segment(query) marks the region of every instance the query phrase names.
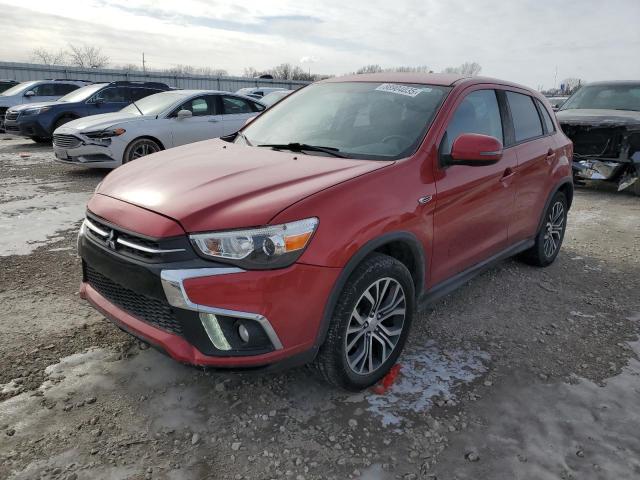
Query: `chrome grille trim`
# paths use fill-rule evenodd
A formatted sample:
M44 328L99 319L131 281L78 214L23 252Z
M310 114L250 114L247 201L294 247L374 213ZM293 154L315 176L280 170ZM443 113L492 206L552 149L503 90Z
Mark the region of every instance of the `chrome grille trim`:
M60 134L53 134L53 144L58 147L65 148L74 148L79 146L82 144L82 140L72 135Z
M182 252L186 249L156 249L148 247L132 242L118 238L115 242L127 247L147 253L158 254L169 253Z

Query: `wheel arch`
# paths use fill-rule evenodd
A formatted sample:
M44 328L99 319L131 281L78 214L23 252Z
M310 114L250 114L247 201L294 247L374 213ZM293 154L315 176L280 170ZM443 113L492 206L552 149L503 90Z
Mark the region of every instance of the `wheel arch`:
M166 149L162 141L152 135L144 134L146 135L140 135L136 137L129 142L125 148L125 150L134 142L138 140L144 139L148 139L153 141L157 143L160 147L162 151Z
M564 179L553 188L548 196L543 209L540 215L538 226L536 232L538 232L544 223L545 215L553 198L558 192L562 192L565 196L567 200L567 209L569 210L572 204L574 193L574 188L572 180L568 179Z
M405 265L409 271L414 282L416 302L423 292L425 283L425 271L426 263L423 246L414 234L404 231L397 231L384 234L364 244L347 262L343 268L330 293L326 303L314 347L318 349L324 342L331 318L339 297L347 281L355 269L372 253L381 253L393 257Z

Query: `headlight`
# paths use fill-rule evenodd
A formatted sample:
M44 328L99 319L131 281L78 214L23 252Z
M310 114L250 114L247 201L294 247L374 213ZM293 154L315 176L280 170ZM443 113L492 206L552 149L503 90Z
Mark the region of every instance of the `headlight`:
M28 108L22 111L23 116L24 115L35 115L46 112L47 111L51 109L51 107L46 106L48 107L38 107Z
M211 233L195 234L190 236L191 242L202 255L209 258L224 260L243 268L252 269L259 269L282 268L290 265L300 257L308 244L319 223L318 218L309 218L302 220L284 224L253 229Z
M89 138L96 139L104 139L122 135L127 131L122 128L116 128L114 129L110 129L99 131L85 132L82 134Z

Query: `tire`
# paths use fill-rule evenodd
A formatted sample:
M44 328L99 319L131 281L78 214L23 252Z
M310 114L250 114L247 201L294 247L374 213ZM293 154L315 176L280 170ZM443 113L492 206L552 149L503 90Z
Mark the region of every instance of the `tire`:
M406 266L397 260L386 255L376 253L369 256L356 268L347 281L341 293L333 312L325 342L320 348L313 365L324 380L333 385L351 391L361 390L374 384L384 377L395 363L403 348L410 330L415 308L415 292L412 278ZM377 298L377 307L368 298ZM397 311L396 315L388 315L392 311ZM372 317L370 313L379 314Z
M544 220L539 231L536 236L534 246L522 253L521 258L524 262L534 266L545 267L554 262L560 250L566 229L568 206L567 200L565 194L561 192L556 192L548 206L544 214Z
M628 188L629 191L637 196L640 196L640 178L637 180L630 186Z
M147 155L161 151L162 149L158 142L148 138L138 138L131 142L124 151L122 163L124 164Z
M43 137L30 137L33 141L39 144L47 144L51 143L52 139L51 138Z
M75 120L75 118L66 116L68 117L63 117L58 119L55 123L53 128L53 132L54 131L61 126L65 124L71 122L69 121Z

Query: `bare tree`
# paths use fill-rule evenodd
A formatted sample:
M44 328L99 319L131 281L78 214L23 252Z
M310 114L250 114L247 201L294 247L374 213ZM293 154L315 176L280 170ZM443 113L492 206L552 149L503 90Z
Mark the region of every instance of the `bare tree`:
M363 67L362 67L356 71L356 74L361 74L378 73L383 72L383 70L381 66L376 64L370 64L372 65L367 65Z
M567 94L571 94L578 90L584 82L581 78L570 77L565 79L561 82L562 88L562 92Z
M32 51L32 58L36 63L40 63L46 65L63 65L65 59L67 55L65 51L62 49L56 52L52 50L48 50L44 48L37 48Z
M481 72L482 68L480 64L476 62L466 62L457 67L446 67L441 73L456 74L468 76L476 76Z
M110 60L108 56L102 53L102 49L99 47L91 46L87 45L77 46L69 44L69 50L68 54L71 60L71 64L83 68L103 68L107 66Z

